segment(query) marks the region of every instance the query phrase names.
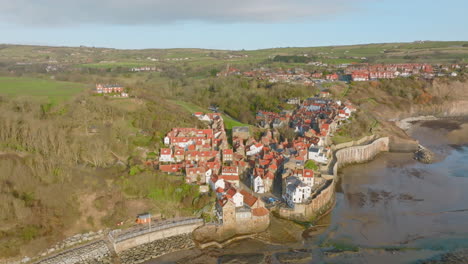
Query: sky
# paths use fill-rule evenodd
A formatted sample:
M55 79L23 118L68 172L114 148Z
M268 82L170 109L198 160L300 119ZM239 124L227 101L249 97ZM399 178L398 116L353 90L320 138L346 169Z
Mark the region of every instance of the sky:
M0 0L0 43L66 46L89 46L128 49L159 48L199 48L240 50L282 47L298 47L393 42L411 42L417 40L468 40L467 0L289 0Z

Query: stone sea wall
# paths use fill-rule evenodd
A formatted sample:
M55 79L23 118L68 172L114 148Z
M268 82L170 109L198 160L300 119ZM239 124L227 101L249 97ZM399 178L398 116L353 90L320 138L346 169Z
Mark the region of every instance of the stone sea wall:
M390 149L390 139L387 137L377 139L369 144L360 146L360 144L371 141L376 138L373 136L369 136L357 141L342 144L332 147L336 150L335 156L331 164L332 175L322 175L327 181L327 185L315 195L310 203L302 204L296 204L294 208L285 207L281 207L278 212L280 217L293 220L304 221L309 221L319 217L333 207L335 199L335 186L338 179L338 170L344 166L355 163L362 163L372 160L375 156L381 152L388 152Z
M390 140L387 136L383 138L380 138L367 145L361 146L355 146L346 148L339 150L335 153L336 157L336 162L333 168L333 175L337 176L339 169L349 164L366 162L372 160L375 156L381 152L388 152L390 148Z
M335 188L336 180L332 178L327 183L323 189L312 199L310 203L302 204L296 204L294 208L285 207L281 207L278 212L280 217L292 220L305 221L310 221L319 217L329 210L333 206L335 198Z
M228 244L226 242L236 237L249 235L262 232L268 228L270 224L270 215L266 215L261 217L255 217L254 219L245 221L240 221L230 225L222 224L206 224L198 228L193 232L193 236L199 247L204 248L204 244L209 245L214 241L214 245Z

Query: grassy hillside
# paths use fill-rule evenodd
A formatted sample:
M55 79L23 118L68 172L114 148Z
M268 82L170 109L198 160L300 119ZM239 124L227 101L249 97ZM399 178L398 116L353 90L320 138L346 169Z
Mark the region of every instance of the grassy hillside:
M186 185L182 177L164 175L154 171L152 167L143 165L152 152L158 153L161 146L161 137L174 126L199 127L204 126L182 108L150 94L141 99L117 99L94 96L86 93L75 96L71 92L81 91L83 85L26 78L2 78L2 93L9 91L0 101L0 167L3 172L0 177L0 258L21 255L33 255L67 236L86 231L106 228L117 228L116 223L123 221L127 225L132 224L136 214L147 211L167 217L191 215L207 204L210 198L199 195L197 187ZM31 93L40 97L61 98L54 104L45 104L34 97L16 96Z
M206 113L210 111L208 110L198 106L191 103L189 103L181 101L171 101L176 104L181 106L185 109L191 113L197 112L201 112ZM224 120L225 128L228 130L232 129L232 127L239 126L249 126L249 124L242 123L225 114L222 114L223 120Z
M27 96L43 98L49 98L55 101L66 100L70 98L84 90L86 86L78 83L64 82L34 78L5 77L0 77L0 94L12 96Z

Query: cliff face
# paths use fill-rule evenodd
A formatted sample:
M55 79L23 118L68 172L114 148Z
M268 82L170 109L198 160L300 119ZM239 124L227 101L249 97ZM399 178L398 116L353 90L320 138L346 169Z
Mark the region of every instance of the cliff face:
M457 116L468 115L468 81L460 82L462 81L452 81L434 80L432 84L426 87L425 89L431 99L428 103L418 104L411 104L407 112L405 117L423 115L431 115L447 117L450 116ZM399 114L404 114L405 112Z
M419 105L412 105L408 112L403 112L399 113L399 117L402 118L417 116L428 115L433 115L439 117L463 116L468 115L468 99L462 98L456 100L443 102L439 104Z

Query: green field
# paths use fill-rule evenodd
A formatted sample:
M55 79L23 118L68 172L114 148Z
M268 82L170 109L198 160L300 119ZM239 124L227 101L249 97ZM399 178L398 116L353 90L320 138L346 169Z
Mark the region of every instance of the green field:
M86 85L76 83L47 80L36 78L7 77L6 77L0 77L0 95L19 96L24 96L42 98L48 98L52 101L60 101L68 99L84 90Z
M185 109L191 113L197 112L201 112L205 113L209 111L208 109L205 109L201 107L194 104L182 101L170 100L174 103L181 106ZM242 123L225 114L222 114L223 120L224 120L225 128L230 131L233 127L238 126L250 126L250 125Z

